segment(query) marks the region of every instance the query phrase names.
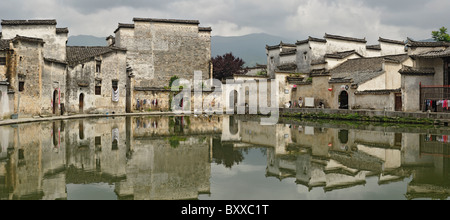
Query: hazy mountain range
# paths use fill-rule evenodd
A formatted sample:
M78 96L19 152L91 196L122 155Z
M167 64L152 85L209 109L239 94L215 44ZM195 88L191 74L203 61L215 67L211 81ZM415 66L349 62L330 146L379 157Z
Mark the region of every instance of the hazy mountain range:
M236 56L244 60L247 66L253 66L257 64L267 64L266 50L265 49L266 45L277 45L282 41L286 43L294 43L297 41L262 33L260 34L253 34L242 36L231 37L213 36L211 48L212 52L212 57L217 57L215 56L231 52ZM106 37L99 37L84 35L77 36L70 36L68 42L68 46L107 46Z
M217 57L215 56L231 52L237 57L242 58L245 62L245 66L253 66L257 64L267 64L266 50L265 49L266 45L277 45L282 41L286 43L296 43L296 39L289 39L284 37L280 37L262 33L259 34L253 34L242 36L231 37L215 36L212 37L212 53L212 57ZM73 36L69 37L68 44L70 46L107 46L106 37L99 37L84 35L80 35L78 36ZM425 41L433 41L433 39L422 40Z

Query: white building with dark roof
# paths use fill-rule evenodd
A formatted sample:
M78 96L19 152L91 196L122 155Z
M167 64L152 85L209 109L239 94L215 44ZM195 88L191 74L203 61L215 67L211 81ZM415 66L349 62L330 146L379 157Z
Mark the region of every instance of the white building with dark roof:
M400 88L400 75L398 71L402 66L396 66L397 71L391 73L391 69L386 69L390 60L386 56L397 55L405 55L405 43L401 41L379 38L379 44L375 45L367 45L367 40L364 38L357 38L328 34L326 33L323 39L308 37L308 39L296 42L295 47L293 45L281 43L274 46L266 46L268 57L268 70L269 76L273 75L280 87L279 92L280 101L279 105L284 106L287 102L291 102L291 106L299 107L299 104L306 99L313 100L314 105L310 105L307 107L316 107L322 104L326 107L337 108L345 106L349 109L363 107L357 104L349 107L346 102L341 106L338 98L340 94L333 94L328 91L334 88L330 83L348 83L348 85L340 85L344 88L353 86L355 79L361 79L368 75L361 70L352 71L352 79L337 79L338 77L333 78L333 74L335 70L349 65L359 69L359 66L351 64L356 60L365 60L369 61L378 60L383 60L387 63L379 66L378 73L390 73L381 79L383 77L374 76L379 82L375 83L374 79L370 79L371 83L365 83L364 90L373 91L370 93L386 94L386 91L398 91ZM367 108L374 109L394 109L394 101L389 101L389 106L367 106ZM288 78L296 78L296 80L288 80ZM389 83L396 84L396 86L388 85ZM377 57L380 59L368 59ZM374 90L384 92L373 92ZM298 79L303 79L302 83ZM333 96L337 100L332 100ZM358 93L361 95L366 93Z

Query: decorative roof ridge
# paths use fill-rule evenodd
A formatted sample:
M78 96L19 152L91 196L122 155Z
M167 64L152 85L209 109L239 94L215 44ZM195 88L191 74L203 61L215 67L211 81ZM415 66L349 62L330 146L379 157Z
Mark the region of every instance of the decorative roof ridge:
M326 43L327 41L326 39L322 39L309 36L308 39L300 41L298 41L297 40L296 45L300 45L305 44L311 42L315 42Z
M393 93L397 93L401 92L401 89L386 89L382 90L371 90L357 91L356 90L355 95L387 95Z
M435 69L433 68L423 68L425 67L420 68L403 65L402 64L402 68L399 71L400 74L405 75L434 75L435 73Z
M361 39L357 38L348 37L336 35L333 35L325 33L325 34L324 38L327 39L327 38L340 40L349 41L353 41L363 43L367 43L366 39L365 38Z
M288 49L285 51L280 52L280 56L295 55L297 53L297 49L293 48L294 49Z
M113 32L116 33L118 32L120 28L128 28L132 29L136 27L135 26L134 24L124 23L119 23L117 29Z
M58 34L65 33L69 33L69 29L66 27L64 28L56 28L56 33Z
M133 21L150 22L168 23L188 24L195 24L197 25L201 23L197 20L191 20L173 19L165 19L147 18L133 18Z
M16 37L12 39L14 41L19 40L32 42L45 43L43 39L39 38L28 37L24 36L16 35Z
M44 61L50 62L53 63L68 64L66 61L59 60L51 58L48 58L44 57Z
M326 53L325 58L329 58L342 59L352 55L355 54L359 55L362 59L363 58L365 57L361 55L355 50L350 50L348 51L337 52L332 54L327 54Z
M375 45L368 45L367 44L366 49L377 50L381 50L381 45L379 44Z
M266 45L266 49L269 50L279 49L283 47L296 47L296 45L294 44L285 43L282 41L281 40L280 44L272 46Z
M57 25L57 23L56 19L47 19L37 20L39 19L31 20L3 20L2 18L1 23L1 25Z
M199 31L210 32L212 31L212 28L210 27L199 27Z
M406 44L407 46L412 47L448 47L450 46L450 42L439 41L431 42L426 42L416 41L410 38L408 38Z
M379 36L379 40L377 41L382 42L383 42L395 44L405 45L405 42L401 41L393 40L380 37Z

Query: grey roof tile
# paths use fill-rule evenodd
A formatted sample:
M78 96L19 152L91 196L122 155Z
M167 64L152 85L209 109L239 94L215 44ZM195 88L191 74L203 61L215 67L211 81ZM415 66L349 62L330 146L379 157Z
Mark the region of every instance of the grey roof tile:
M75 66L82 63L90 61L91 59L101 55L105 54L119 50L123 50L125 49L114 47L93 47L73 46L69 46L66 48L67 56L67 63L71 66Z
M50 19L46 20L2 20L1 25L57 25L57 23L55 19Z

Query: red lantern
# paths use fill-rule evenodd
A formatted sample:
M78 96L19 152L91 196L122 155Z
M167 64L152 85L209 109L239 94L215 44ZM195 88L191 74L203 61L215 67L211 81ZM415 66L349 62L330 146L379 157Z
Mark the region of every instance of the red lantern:
M331 92L332 90L333 92L333 88L332 88L327 89Z

